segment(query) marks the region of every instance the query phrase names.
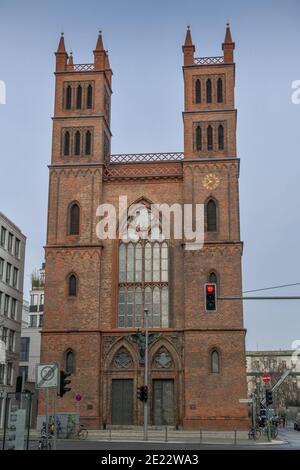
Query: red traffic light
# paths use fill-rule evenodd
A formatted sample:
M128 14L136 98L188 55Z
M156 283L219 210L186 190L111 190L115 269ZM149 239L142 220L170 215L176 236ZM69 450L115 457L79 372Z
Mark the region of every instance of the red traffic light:
M207 294L208 293L214 293L215 291L215 286L210 284L209 283L206 287Z

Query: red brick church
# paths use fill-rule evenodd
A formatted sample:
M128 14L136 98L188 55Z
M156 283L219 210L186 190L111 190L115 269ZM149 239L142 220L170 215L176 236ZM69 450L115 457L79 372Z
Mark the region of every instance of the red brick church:
M83 397L79 405L81 421L94 430L107 425L141 425L143 421L143 404L138 400L136 390L144 381L143 345L144 307L148 308L151 337L149 355L149 425L172 425L192 429L242 429L248 426L248 406L239 403L239 398L246 398L245 331L243 321L242 302L234 300L217 300L217 311L207 312L204 306L204 283L216 282L219 296L242 296L241 259L243 246L240 237L239 214L239 161L236 148L236 129L237 113L234 100L235 73L234 46L228 24L223 45L223 55L216 57L196 57L189 27L183 48L184 106L183 118L184 146L183 152L127 155L110 153L111 132L110 125L112 85L112 72L100 33L94 52L94 61L90 64L74 64L72 54L67 54L62 34L56 54L56 76L52 155L49 182L49 199L46 256L45 312L42 336L42 362L59 362L61 369L71 371L72 390L58 401L58 411L77 411L74 398L77 393ZM118 205L119 195L127 195L129 207L132 203L205 204L205 243L201 250L186 250L184 239L179 240L172 237L161 241L143 240L127 243L120 240L99 240L96 233L98 206L103 203ZM44 404L41 396L39 413L44 414Z

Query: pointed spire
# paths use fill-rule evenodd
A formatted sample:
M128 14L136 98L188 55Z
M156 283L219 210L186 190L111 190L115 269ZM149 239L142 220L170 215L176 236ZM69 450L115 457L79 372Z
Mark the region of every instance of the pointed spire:
M190 26L187 26L187 30L186 35L184 47L183 45L182 48L184 55L184 65L192 65L194 62L194 57L195 47L192 42L191 32L190 30Z
M62 71L66 70L68 56L66 51L64 39L64 34L62 31L61 35L57 51L55 54L56 56L56 71Z
M187 29L185 41L185 44L183 45L187 46L191 46L193 45L191 35L190 27L188 24Z
M106 50L105 53L105 74L110 85L111 85L112 78L112 74L113 74L111 69L109 59L108 50Z
M96 47L94 51L93 50L94 56L94 58L95 70L100 71L100 70L104 70L105 66L105 53L103 45L102 37L102 33L103 32L99 31L98 36Z
M68 61L68 66L72 66L74 65L73 58L73 54L71 50L70 53Z
M102 51L104 50L103 46L102 35L101 29L100 31L99 29L97 42L96 46L95 51Z
M64 34L62 31L61 35L57 51L57 53L66 53L66 51L64 39Z
M228 21L226 27L226 32L224 42L224 44L233 44L230 28L230 24Z
M222 45L222 48L224 52L224 62L227 63L233 63L234 61L234 54L233 52L235 48L235 44L232 40L229 21L228 23L227 21L226 32L224 42Z

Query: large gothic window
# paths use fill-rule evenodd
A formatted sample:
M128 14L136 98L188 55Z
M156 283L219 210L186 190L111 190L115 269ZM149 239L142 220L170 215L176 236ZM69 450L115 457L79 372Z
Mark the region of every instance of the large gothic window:
M206 207L206 221L207 231L212 232L217 231L217 207L215 201L211 199L207 202Z
M75 275L73 274L72 273L69 277L68 284L68 295L71 297L75 297L77 294L77 279Z
M199 79L197 79L195 83L195 103L201 103L201 83Z
M142 240L135 243L131 242L127 243L121 242L119 246L119 290L118 313L118 327L139 327L143 326L144 309L148 308L148 327L169 327L169 305L168 282L168 246L167 242Z

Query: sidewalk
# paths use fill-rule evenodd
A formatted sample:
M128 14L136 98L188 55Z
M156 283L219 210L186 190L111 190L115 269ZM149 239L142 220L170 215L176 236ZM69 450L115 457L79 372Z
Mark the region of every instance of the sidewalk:
M277 445L284 444L286 442L278 439L268 442L266 438L263 438L258 441L249 440L247 431L188 431L171 429L166 427L162 429L148 429L148 442L153 442L157 443L161 442L180 443L211 444L227 444L257 446L262 445ZM144 441L143 428L126 429L89 430L87 440L92 441L122 441L139 442ZM36 430L30 430L30 440L39 439L40 435Z

